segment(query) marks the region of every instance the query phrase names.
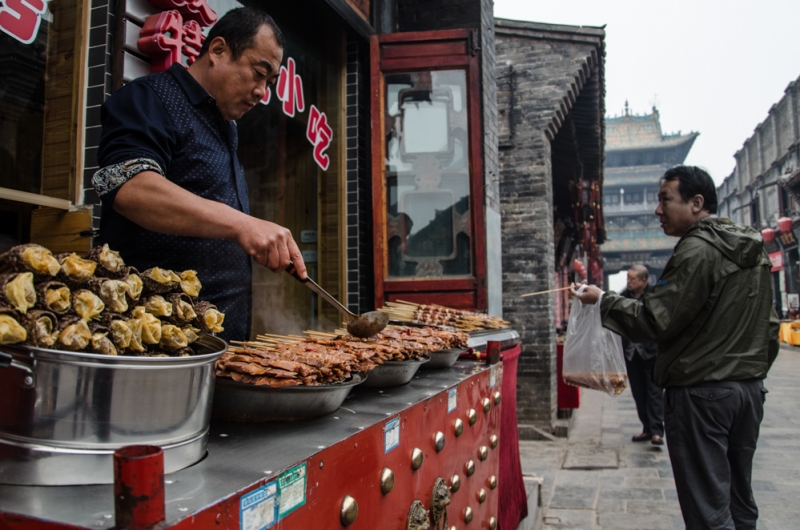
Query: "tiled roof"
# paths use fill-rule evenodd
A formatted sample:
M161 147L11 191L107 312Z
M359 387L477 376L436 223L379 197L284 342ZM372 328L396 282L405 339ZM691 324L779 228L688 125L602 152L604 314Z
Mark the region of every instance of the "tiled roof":
M608 167L605 169L604 182L604 187L630 185L644 185L651 184L658 185L661 177L667 169L667 165L649 165L647 166L636 166Z
M658 111L654 109L653 114L641 115L626 115L605 119L606 132L606 151L611 151L652 148L666 148L679 146L688 142L692 142L698 135L698 133L664 135L661 129Z
M661 231L637 232L636 233L620 234L608 234L608 240L600 246L603 253L637 251L672 250L677 243L679 238L667 236Z

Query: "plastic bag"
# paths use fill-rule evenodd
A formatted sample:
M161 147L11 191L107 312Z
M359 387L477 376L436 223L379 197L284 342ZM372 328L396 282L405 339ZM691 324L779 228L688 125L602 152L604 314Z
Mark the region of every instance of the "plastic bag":
M602 295L594 305L584 305L578 297L574 298L569 318L563 357L563 378L565 383L575 386L603 391L613 395L620 394L627 386L627 375L622 346L621 337L602 326L600 306L602 299ZM578 293L582 292L585 286L580 287Z

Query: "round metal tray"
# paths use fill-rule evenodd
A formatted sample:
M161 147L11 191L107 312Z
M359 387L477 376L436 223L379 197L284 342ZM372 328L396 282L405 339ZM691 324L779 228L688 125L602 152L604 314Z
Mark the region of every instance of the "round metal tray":
M212 419L219 421L251 422L290 421L306 420L330 414L339 408L353 387L363 382L367 376L360 374L353 374L350 380L342 383L314 386L299 385L276 388L236 382L225 378L216 378L214 398L212 408Z
M467 351L467 349L449 349L447 350L443 350L431 353L430 361L424 364L420 368L421 370L444 369L451 367L455 363L459 356Z
M391 361L386 361L369 372L369 377L362 387L367 388L388 388L408 384L421 366L431 359L423 359L421 360Z

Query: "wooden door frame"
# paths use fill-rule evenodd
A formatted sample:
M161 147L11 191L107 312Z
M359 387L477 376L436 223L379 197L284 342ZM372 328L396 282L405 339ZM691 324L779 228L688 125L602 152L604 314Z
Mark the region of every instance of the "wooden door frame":
M471 309L485 310L487 306L486 271L486 240L484 210L484 183L482 153L482 130L480 60L476 47L477 31L468 29L398 33L372 36L370 42L371 142L375 302L377 307L383 306L391 293L417 293L437 298L446 306L448 300L463 301L472 293ZM385 180L384 95L383 73L424 69L442 69L446 68L463 69L467 75L469 161L472 231L470 239L473 272L470 278L456 277L431 280L419 279L387 280L388 275L386 225L386 184ZM383 46L397 44L385 58L382 54L388 49Z

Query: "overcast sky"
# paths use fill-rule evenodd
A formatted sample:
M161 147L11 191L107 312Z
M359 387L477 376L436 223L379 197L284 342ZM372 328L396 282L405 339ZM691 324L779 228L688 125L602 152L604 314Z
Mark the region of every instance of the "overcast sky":
M706 167L718 185L732 172L735 165L733 155L766 117L771 106L779 101L789 83L800 76L800 0L671 0L667 1L589 0L495 0L494 15L498 18L587 26L606 26L605 106L607 117L621 114L628 99L632 113L650 113L654 102L660 113L664 133L696 131L700 133L685 163Z

